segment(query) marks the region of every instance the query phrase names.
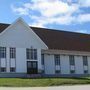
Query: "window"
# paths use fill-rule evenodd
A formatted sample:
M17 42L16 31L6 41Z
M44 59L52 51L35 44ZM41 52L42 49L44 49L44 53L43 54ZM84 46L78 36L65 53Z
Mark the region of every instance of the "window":
M87 56L83 56L83 65L87 66L88 64Z
M44 54L42 54L41 57L41 64L44 65Z
M84 70L84 74L88 74L88 70Z
M10 58L16 58L16 49L14 48L10 48Z
M32 51L33 55L32 54L33 58L33 59L37 59L37 49L33 49Z
M70 70L70 73L73 74L75 73L75 70Z
M31 59L36 60L37 58L37 49L26 49L26 51L27 59Z
M10 70L10 72L15 72L15 68L13 67L11 67Z
M56 70L55 73L58 74L60 73L60 70Z
M69 56L70 64L71 65L75 65L74 56L72 55Z
M31 50L27 49L26 50L27 59L30 59L30 51Z
M6 72L6 68L5 67L1 67L1 72Z
M6 47L0 47L0 58L6 58Z
M55 61L55 65L60 65L60 55L54 55Z
M42 74L45 74L45 72L46 71L42 70Z

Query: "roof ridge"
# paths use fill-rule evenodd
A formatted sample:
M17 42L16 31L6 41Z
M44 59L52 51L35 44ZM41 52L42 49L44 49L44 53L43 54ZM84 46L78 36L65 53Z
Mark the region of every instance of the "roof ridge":
M77 32L71 31L62 30L58 29L54 29L48 28L38 27L28 26L31 28L37 29L41 29L49 31L53 31L60 32L65 32L63 33L67 32L65 33L70 33L82 35L90 35L90 34L86 33ZM4 23L0 23L1 26L1 24L6 25L10 25L12 24Z
M41 29L49 31L53 31L62 32L66 33L64 32L68 33L79 34L86 35L90 35L90 34L86 33L77 32L71 31L62 30L58 29L54 29L46 28L35 27L29 26L32 28Z

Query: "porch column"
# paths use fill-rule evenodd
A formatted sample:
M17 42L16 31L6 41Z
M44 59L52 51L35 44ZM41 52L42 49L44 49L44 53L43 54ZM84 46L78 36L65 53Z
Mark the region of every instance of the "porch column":
M41 58L41 49L38 49L37 51L38 63L38 73L41 73L42 71Z
M9 53L9 47L7 47L6 50L6 61L7 59L6 64L6 72L10 72L10 63L9 65L10 59L10 53L9 55L10 51Z

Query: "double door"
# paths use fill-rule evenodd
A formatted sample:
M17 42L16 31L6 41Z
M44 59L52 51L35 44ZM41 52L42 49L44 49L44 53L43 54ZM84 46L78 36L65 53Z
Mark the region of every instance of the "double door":
M27 74L37 74L38 72L38 68L37 61L27 61Z

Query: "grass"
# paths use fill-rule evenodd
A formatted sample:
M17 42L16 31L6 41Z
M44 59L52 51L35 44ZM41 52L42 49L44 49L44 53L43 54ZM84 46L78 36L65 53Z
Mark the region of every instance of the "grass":
M53 86L66 85L70 85L85 84L90 84L90 77L85 77L87 78L48 78L34 79L29 79L15 78L0 78L0 86L13 87L36 87L39 86L37 87L42 86Z

